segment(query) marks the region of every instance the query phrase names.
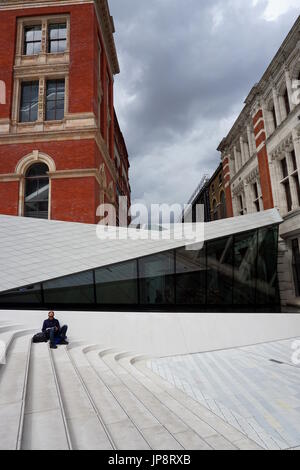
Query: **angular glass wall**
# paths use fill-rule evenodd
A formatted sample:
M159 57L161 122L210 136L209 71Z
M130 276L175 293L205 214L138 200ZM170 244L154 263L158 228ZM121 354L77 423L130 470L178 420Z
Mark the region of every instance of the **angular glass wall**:
M233 237L229 237L221 239L210 241L206 243L207 263L207 305L231 305L233 301Z
M233 303L236 305L254 305L256 301L256 285L257 263L257 231L254 231L242 234L235 236L234 245L234 288Z
M100 268L95 271L96 292L97 302L99 304L129 304L138 304L138 287L137 264L137 260L127 262L116 265Z
M201 311L242 311L247 310L254 311L262 306L279 306L280 302L277 278L277 258L278 226L272 226L264 228L206 242L202 249L186 250L185 247L84 272L19 288L0 294L0 304L7 306L28 306L57 308L71 308L102 310L109 309L133 309L141 308L171 310L175 308L182 309L189 306L197 310Z
M174 280L175 264L174 251L157 254L144 258L138 260L139 269L140 303L143 305L158 305L175 304L175 289Z
M277 274L278 250L278 227L269 227L258 230L258 244L257 267L256 298L256 304L261 305L276 304L280 304L280 299Z
M176 249L176 303L180 305L202 305L206 303L206 255L205 246L200 250L187 250L184 248Z
M83 305L95 303L94 286L94 282L93 271L88 271L57 279L44 282L43 285L44 302L51 305L58 304L81 304Z

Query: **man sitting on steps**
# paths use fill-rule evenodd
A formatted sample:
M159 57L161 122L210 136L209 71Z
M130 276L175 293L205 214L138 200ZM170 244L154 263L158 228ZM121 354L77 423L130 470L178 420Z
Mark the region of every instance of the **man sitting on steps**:
M67 324L60 328L60 324L58 320L54 318L55 315L53 311L50 311L48 315L48 319L44 321L42 330L46 335L48 340L50 338L50 349L56 349L58 344L66 345L70 344L66 341L66 335L68 328Z

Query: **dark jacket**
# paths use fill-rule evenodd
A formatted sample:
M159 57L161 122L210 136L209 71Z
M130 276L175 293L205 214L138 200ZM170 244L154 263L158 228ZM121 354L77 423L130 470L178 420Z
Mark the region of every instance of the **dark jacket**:
M58 320L54 318L53 320L48 320L50 319L45 320L43 324L42 332L45 332L48 328L52 328L57 327L58 329L59 330L55 333L59 333L60 327L59 321Z

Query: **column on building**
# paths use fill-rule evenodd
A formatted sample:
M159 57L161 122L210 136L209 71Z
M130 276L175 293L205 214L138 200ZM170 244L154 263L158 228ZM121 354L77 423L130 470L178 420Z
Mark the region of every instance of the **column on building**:
M241 160L241 167L243 167L245 165L246 161L245 148L244 143L244 139L242 135L240 138Z
M250 125L247 125L247 134L248 142L250 157L254 154L253 137L251 134L251 132Z
M277 89L274 84L272 87L273 100L275 109L277 124L279 127L282 121L280 106L279 101L278 93Z
M240 154L237 149L236 145L235 144L233 148L234 152L234 156L236 168L237 173L241 168L241 158Z
M229 163L230 173L231 177L234 177L236 173L237 173L235 160L233 156L229 155Z
M288 68L285 64L285 76L286 86L288 94L290 109L292 112L295 107L295 105L293 101L292 94L293 96L292 81L290 75L290 73Z
M281 214L287 213L286 212L285 199L281 182L282 178L280 160L281 159L277 157L272 160L271 168L273 176L272 180L272 184L274 199L275 207L277 207Z

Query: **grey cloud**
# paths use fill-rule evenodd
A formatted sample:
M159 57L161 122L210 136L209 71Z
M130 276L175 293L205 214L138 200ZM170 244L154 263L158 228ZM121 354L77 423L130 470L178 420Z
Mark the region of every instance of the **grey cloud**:
M110 6L116 25L116 40L122 72L115 82L116 107L127 144L132 166L131 181L134 198L146 199L147 203L156 202L186 202L204 172L213 171L219 163L219 157L215 149L232 124L243 105L243 101L253 85L259 79L297 17L298 11L292 10L272 23L261 18L262 3L255 7L243 0L150 0L110 0Z

